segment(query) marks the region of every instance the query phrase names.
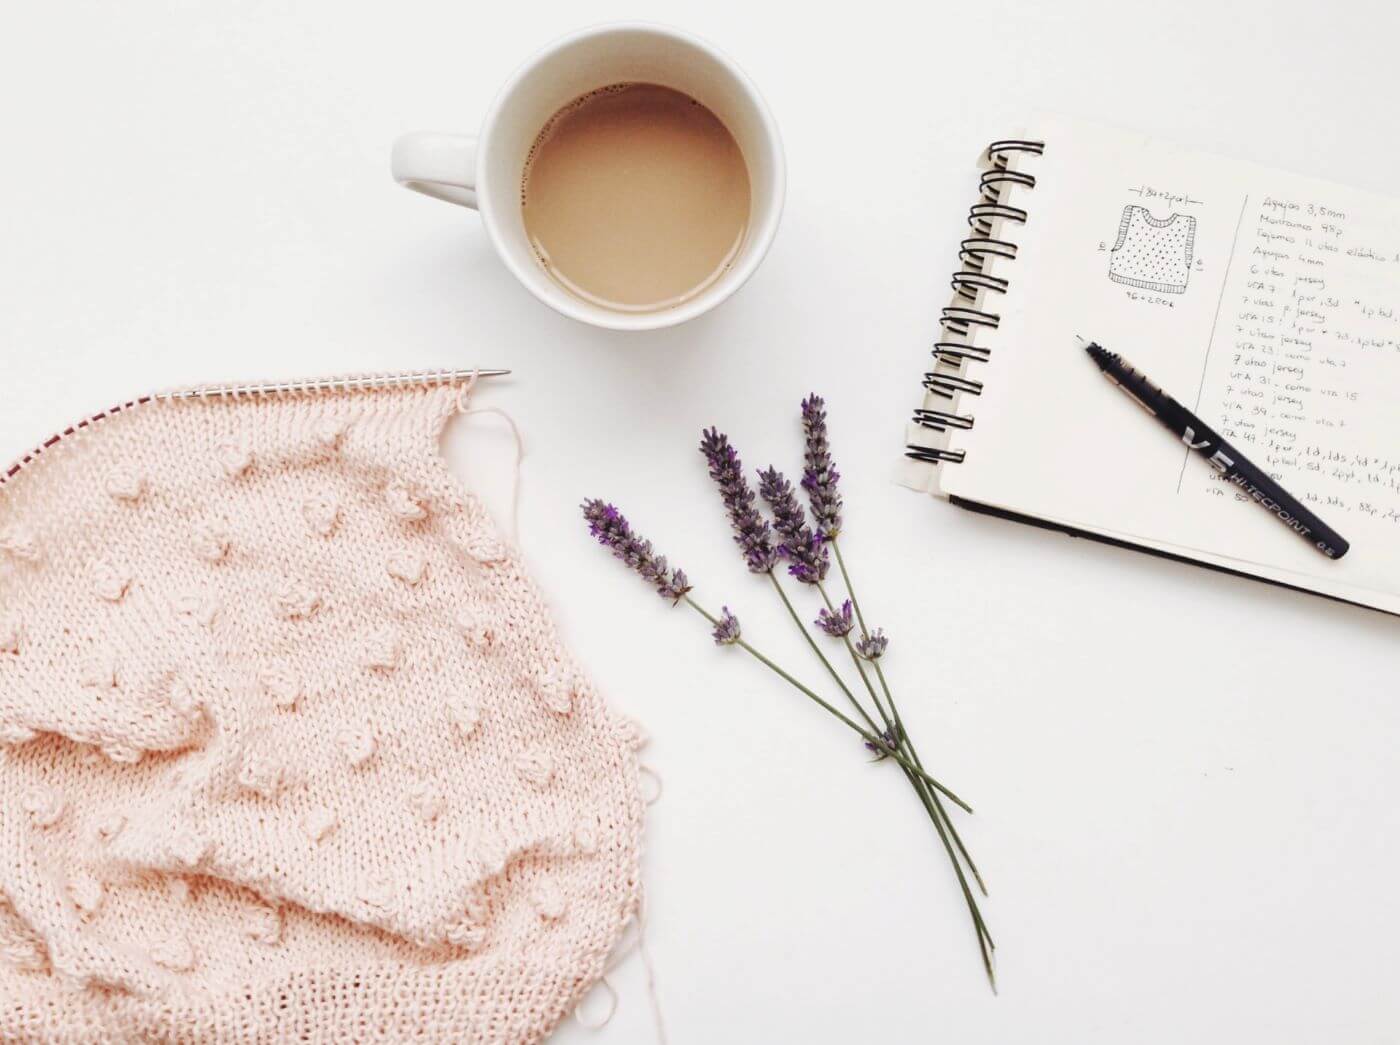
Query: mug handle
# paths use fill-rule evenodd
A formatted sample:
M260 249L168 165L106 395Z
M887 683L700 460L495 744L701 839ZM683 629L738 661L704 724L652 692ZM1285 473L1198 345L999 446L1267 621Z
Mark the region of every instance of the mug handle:
M477 210L475 183L476 138L472 136L420 131L402 135L394 141L391 156L391 169L394 180L410 189L432 197Z

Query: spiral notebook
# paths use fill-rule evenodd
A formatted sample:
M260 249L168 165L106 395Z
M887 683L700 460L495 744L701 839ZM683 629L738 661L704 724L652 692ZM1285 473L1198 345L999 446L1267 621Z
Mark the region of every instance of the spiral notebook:
M1057 117L1044 117L1031 137L994 143L988 150L940 332L907 437L901 481L964 507L1130 546L1400 614L1400 201L1290 173L1185 150L1145 137ZM1104 382L1075 339L1078 334L1118 351L1221 433L1352 543L1346 559L1330 561L1218 478L1216 472Z

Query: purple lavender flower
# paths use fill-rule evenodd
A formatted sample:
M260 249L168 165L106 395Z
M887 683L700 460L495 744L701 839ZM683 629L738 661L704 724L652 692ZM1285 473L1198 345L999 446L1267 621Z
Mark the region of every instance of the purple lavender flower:
M890 749L898 749L900 741L898 733L895 727L891 726L878 735ZM889 752L885 748L869 740L864 740L864 747L876 754L876 761L889 757Z
M865 659L871 661L878 660L884 653L888 644L888 639L879 628L874 628L864 637L856 641L855 646L858 653Z
M815 531L826 541L837 537L841 528L841 514L843 503L837 487L840 476L830 455L824 399L812 393L802 403L802 421L806 440L804 456L805 467L801 484L809 496Z
M614 506L597 499L585 500L582 506L583 514L589 525L590 534L656 589L658 594L677 603L691 588L683 571L679 569L670 570L665 557L654 553L651 542L633 533L628 522Z
M802 583L816 584L825 578L830 564L830 555L823 540L807 524L805 512L795 497L791 483L772 466L759 473L759 493L774 512L774 527L783 540L778 550L790 561L789 573Z
M816 626L829 635L836 638L842 638L848 635L853 628L852 605L851 600L846 599L840 610L834 612L825 608L821 609L815 622Z
M716 645L732 645L740 641L741 633L739 620L724 606L719 621L715 624L712 634Z
M712 428L703 431L699 449L708 461L710 476L718 486L734 532L734 540L740 546L750 571L754 573L764 573L772 570L778 561L779 555L774 545L771 527L754 505L754 494L743 474L743 467L737 452L724 434Z

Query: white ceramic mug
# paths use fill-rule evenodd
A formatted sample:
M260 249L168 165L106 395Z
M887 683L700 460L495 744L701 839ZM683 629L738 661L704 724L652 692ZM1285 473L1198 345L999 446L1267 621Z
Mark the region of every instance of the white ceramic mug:
M397 182L424 194L479 211L490 242L508 268L535 296L566 316L601 327L632 330L653 329L677 324L718 306L749 278L768 250L779 224L785 189L784 157L774 119L752 83L734 63L703 40L675 29L643 23L621 23L590 28L553 42L519 68L493 100L477 137L429 132L406 133L393 144L392 173ZM670 309L648 312L618 312L574 296L552 279L533 252L523 223L521 189L525 160L542 127L560 108L593 89L623 82L654 83L684 92L711 110L736 138L748 167L751 190L750 220L744 243L727 272L699 294Z

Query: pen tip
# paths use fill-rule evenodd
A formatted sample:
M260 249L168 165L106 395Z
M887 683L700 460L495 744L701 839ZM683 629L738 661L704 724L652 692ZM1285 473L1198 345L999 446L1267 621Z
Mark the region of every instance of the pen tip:
M1083 346L1086 352L1101 368L1105 366L1111 354L1095 342L1088 342Z

